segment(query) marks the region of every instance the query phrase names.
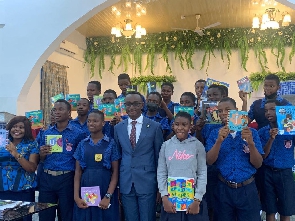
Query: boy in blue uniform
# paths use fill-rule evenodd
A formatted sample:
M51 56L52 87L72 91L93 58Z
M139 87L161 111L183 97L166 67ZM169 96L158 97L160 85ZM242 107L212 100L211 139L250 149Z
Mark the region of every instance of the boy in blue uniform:
M269 99L275 99L280 102L284 106L292 105L287 100L277 95L277 93L280 87L280 81L277 75L273 74L270 74L265 77L264 84L264 93L265 97L261 99L254 101L250 108L248 115L249 120L248 121L249 123L253 121L254 120L256 121L258 125L258 129L268 125L269 121L266 119L264 110L265 104L265 102ZM243 102L243 107L248 105L247 104L247 97L245 93L240 92L239 95Z
M43 171L41 174L39 188L39 202L59 204L60 212L61 210L61 217L63 221L73 221L74 191L74 182L75 160L73 157L74 152L80 141L87 136L79 129L68 123L71 111L71 106L65 99L60 99L55 102L53 110L56 124L44 132L41 136L39 145L40 147L40 160L44 162ZM59 153L51 153L51 146L46 144L46 135L62 135L63 152ZM39 217L40 221L55 221L56 212L55 209L49 209L44 211L40 212Z
M260 221L260 206L257 189L254 180L254 176L256 169L260 167L262 163L262 156L263 152L260 140L257 131L247 127L238 132L230 131L228 127L224 125L224 127L213 130L210 134L209 138L206 143L207 160L207 164L211 165L215 162L219 173L218 177L219 179L216 190L215 199L216 206L214 207L216 220L221 221ZM236 110L236 102L231 98L222 98L218 105L219 116L224 124L227 124L228 110Z
M91 134L90 133L87 126L87 122L88 114L90 110L90 104L89 100L85 98L81 98L77 103L77 112L78 116L74 119L70 121L70 124L83 131L87 136Z
M98 81L91 81L88 83L87 90L87 95L90 102L90 112L93 108L93 97L95 96L99 96L101 93L101 83Z
M171 100L171 96L172 96L174 91L174 87L172 83L168 82L164 82L161 86L161 95L163 99L162 103L161 104L162 109L161 110L161 116L167 116L170 122L174 117L174 108L175 106L179 106L179 103L175 103ZM172 113L171 114L165 110L163 103L167 106L168 110ZM163 115L162 113L163 111Z
M266 221L275 221L275 215L278 211L281 221L290 221L290 216L294 214L294 205L293 201L294 197L294 183L292 169L294 162L294 148L295 136L289 135L278 135L278 129L276 113L276 106L281 106L280 102L274 99L265 101L265 116L268 120L269 124L258 131L265 154L263 156L264 159L263 164L263 190L261 194L263 209L266 213Z
M203 94L204 89L206 84L206 81L202 79L195 81L195 86L196 102L196 110L198 111L201 106L201 102L205 100L207 99L202 96Z

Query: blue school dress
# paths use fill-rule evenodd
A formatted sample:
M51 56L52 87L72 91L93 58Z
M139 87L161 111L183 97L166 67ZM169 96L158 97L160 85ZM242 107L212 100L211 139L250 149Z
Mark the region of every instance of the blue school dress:
M114 140L106 136L105 137L96 144L95 145L90 137L84 139L79 145L76 152L75 151L74 157L80 164L83 170L81 178L80 186L83 187L100 186L100 191L102 200L107 192L111 179L112 173L111 166L111 162L120 159L120 155L117 147ZM91 206L86 209L79 209L75 203L75 209L74 216L76 221L119 221L119 211L118 192L116 188L111 199L110 203L111 205L109 209L103 210L96 206ZM95 154L102 154L102 157L99 159L95 159Z

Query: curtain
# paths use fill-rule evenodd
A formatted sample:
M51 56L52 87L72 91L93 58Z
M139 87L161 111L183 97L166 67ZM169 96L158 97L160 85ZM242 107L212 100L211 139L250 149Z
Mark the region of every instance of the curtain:
M47 60L41 69L41 97L40 95L41 110L43 110L44 120L44 125L47 125L46 126L50 124L50 112L52 108L51 97L52 97L58 94L63 93L64 95L68 94L69 90L68 82L67 77L67 67L63 65L60 65L56 63L48 61Z

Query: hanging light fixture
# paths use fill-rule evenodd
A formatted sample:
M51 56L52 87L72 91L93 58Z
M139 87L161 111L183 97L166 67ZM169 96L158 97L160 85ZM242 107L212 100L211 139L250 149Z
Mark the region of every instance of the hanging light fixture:
M125 22L125 26L123 27L122 28L120 24L115 25L117 26L116 27L112 27L111 32L111 34L116 36L117 37L121 37L122 35L126 37L127 38L131 38L131 36L135 33L136 33L135 38L141 38L142 35L146 35L146 29L142 27L140 26L142 25L136 25L136 29L133 29L132 26L132 20L130 19L125 19L124 22Z
M268 8L262 16L261 23L260 22L259 18L256 14L253 18L252 23L252 28L259 28L259 26L261 30L270 29L276 29L280 28L279 22L282 20L282 26L289 26L289 25L291 21L291 17L289 13L287 12L283 13L281 17L282 18L278 18L279 16L277 15L281 12L280 11L274 8Z

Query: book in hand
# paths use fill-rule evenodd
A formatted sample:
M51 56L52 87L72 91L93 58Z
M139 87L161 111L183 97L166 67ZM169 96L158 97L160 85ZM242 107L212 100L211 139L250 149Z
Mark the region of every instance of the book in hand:
M6 145L8 144L8 137L9 131L5 129L4 125L3 127L0 127L0 150L5 149L6 149Z
M57 100L61 99L65 99L64 95L65 94L61 93L56 95L52 97L51 96L51 101L53 107L54 105L54 104Z
M171 203L175 206L177 212L178 211L185 211L188 209L189 205L193 203L194 199L194 195L195 183L194 178L174 177L168 177L167 182L168 188L168 198Z
M180 106L174 106L174 117L175 117L177 113L183 111L181 112L186 112L190 114L193 119L194 115L194 107Z
M93 109L98 109L98 107L101 103L102 105L102 102L103 96L94 95L93 98Z
M51 152L54 153L59 153L63 152L63 144L62 135L46 135L46 145L50 145L51 147Z
M152 92L157 92L157 89L156 82L148 82L147 85L147 94L148 94Z
M25 116L29 119L31 123L31 128L33 129L37 129L42 128L44 127L43 120L44 122L43 115L43 111L41 110L37 110L35 111L25 112Z
M125 99L126 98L123 97L115 99L114 103L115 105L116 111L117 109L117 113L119 116L123 116L127 115L126 110L125 103Z
M228 113L228 124L229 130L238 131L242 131L242 129L246 127L248 124L248 112L244 111L230 110Z
M77 109L77 103L80 99L80 94L67 94L65 98L65 100L67 100L71 105L71 111L76 111Z
M202 111L201 116L206 120L204 121L208 124L220 124L222 123L220 119L218 114L218 110L217 105L218 107L218 102L210 101L202 101Z
M86 202L88 206L98 206L101 200L100 187L98 186L93 186L91 187L81 187L81 198Z
M295 106L276 106L276 111L277 121L279 133L281 135L295 135Z
M248 77L247 76L237 81L237 82L239 89L239 90L244 92L249 93L253 92L253 89L250 81Z
M137 92L137 85L129 85L127 88L127 92L132 92L130 91Z
M104 114L104 120L107 121L111 121L114 117L118 115L117 112L117 108L116 110L115 104L101 104L98 106L98 110L102 111Z
M207 78L204 90L203 89L202 97L205 98L207 97L207 92L209 87L213 84L219 85L223 85L227 87L231 86L228 84L229 83L219 81L214 79L208 78Z

